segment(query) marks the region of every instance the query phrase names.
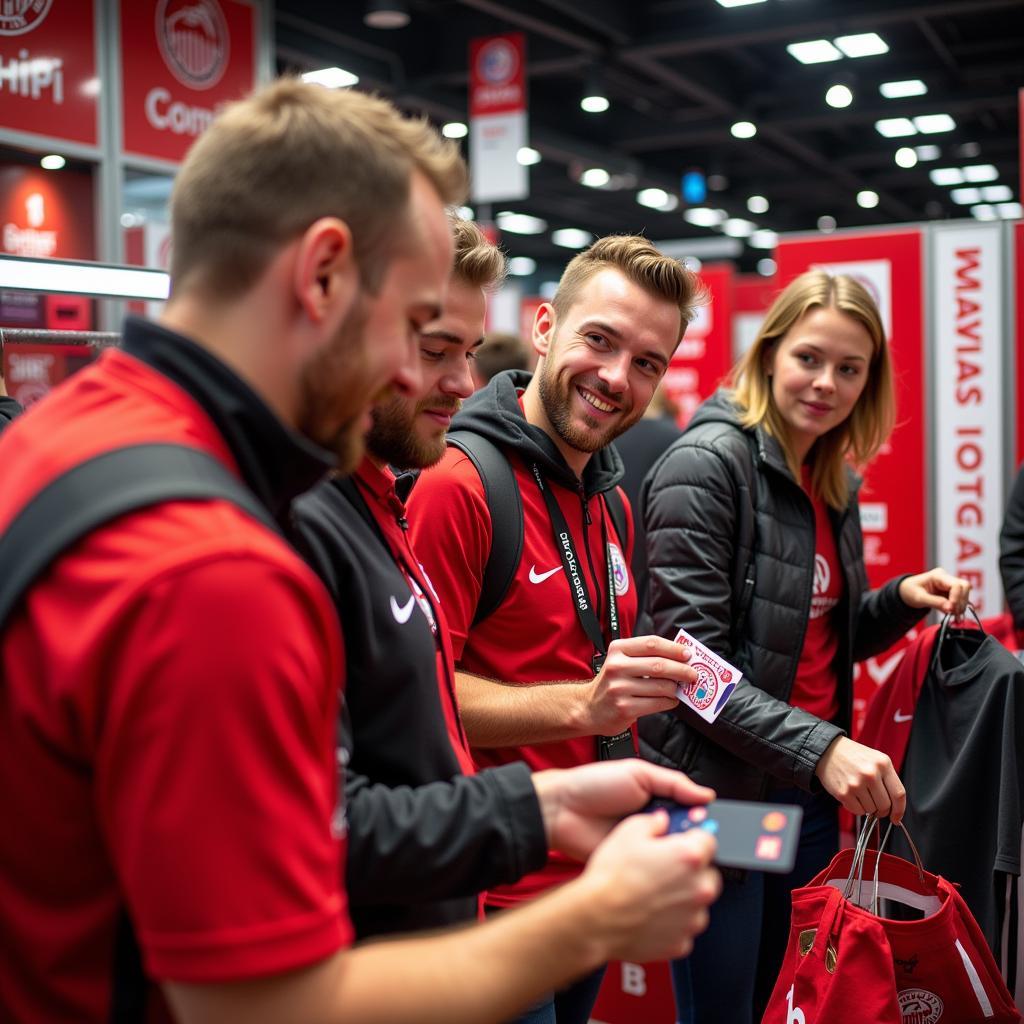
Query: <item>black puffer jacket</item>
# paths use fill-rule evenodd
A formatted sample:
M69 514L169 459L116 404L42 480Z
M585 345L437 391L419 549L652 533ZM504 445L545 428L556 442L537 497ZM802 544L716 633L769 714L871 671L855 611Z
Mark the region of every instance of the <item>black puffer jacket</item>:
M836 668L840 689L840 722L829 723L788 704L809 617L815 561L815 522L812 504L790 472L778 442L761 430L742 430L727 392L719 392L701 406L683 437L666 452L645 481L643 499L649 562L649 608L655 632L672 638L681 626L742 670L745 677L713 725L686 710L649 716L640 721L641 751L652 760L680 768L724 797L754 799L764 794L771 775L780 783L810 790L819 786L814 774L818 761L835 738L848 730L852 712L852 663L884 650L924 615L898 598L899 577L875 591L868 592L856 494L842 514L831 514L845 583L844 599L833 613L840 637ZM751 563L755 571L752 594L744 594L744 581Z

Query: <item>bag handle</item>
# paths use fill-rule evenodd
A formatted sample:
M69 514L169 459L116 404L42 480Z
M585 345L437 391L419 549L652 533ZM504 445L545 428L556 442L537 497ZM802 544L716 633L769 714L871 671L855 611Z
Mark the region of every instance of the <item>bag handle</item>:
M863 875L868 845L872 832L877 829L880 839L875 859L873 874L872 897L868 908L874 915L879 916L880 867L883 853L894 825L902 830L912 852L919 879L923 886L926 882L925 870L917 847L903 822L895 823L890 820L884 834L881 833L880 819L877 815L871 814L866 816L859 832L850 871L843 893L844 899L852 899L855 877L858 895L863 891Z
M955 617L950 613L944 616L937 635L928 669L929 675L933 672L938 662L939 654L943 643L946 638L950 622ZM979 629L983 635L987 635L973 603L968 603L967 609L973 617ZM965 616L960 616L954 621L961 622Z

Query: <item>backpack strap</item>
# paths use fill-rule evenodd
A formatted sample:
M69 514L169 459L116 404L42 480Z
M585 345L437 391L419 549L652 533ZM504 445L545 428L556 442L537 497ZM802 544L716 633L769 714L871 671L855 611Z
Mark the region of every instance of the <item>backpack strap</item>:
M130 512L168 501L198 501L220 499L233 503L270 530L281 532L267 510L247 487L220 460L196 448L178 444L154 443L129 446L103 453L80 463L54 479L34 495L0 536L0 565L4 566L0 586L0 628L31 584L64 552L99 527Z
M619 540L623 553L625 553L628 545L628 533L626 513L622 493L618 485L602 493L605 505L612 521L615 532Z
M484 570L481 592L472 624L477 625L497 609L508 590L522 557L524 542L522 499L512 466L501 448L484 436L465 430L457 430L447 433L447 444L460 450L472 461L482 480L492 526L492 542Z

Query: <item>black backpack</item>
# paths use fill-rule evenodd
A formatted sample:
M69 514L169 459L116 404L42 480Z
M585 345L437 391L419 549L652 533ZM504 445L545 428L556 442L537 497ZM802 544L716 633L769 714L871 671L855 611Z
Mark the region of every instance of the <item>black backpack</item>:
M476 626L494 612L502 602L521 560L524 541L523 508L518 483L508 458L500 447L485 437L467 430L453 430L447 434L447 443L463 452L472 461L482 480L492 525L492 538L501 538L501 543L492 544L485 567L481 592L473 622ZM617 536L625 552L627 533L626 515L621 492L616 486L602 494Z

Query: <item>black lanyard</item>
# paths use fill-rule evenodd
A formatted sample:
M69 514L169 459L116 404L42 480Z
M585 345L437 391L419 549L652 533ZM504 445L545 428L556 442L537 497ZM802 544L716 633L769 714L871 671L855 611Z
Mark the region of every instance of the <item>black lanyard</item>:
M592 663L595 674L600 671L606 658L609 642L619 638L620 632L615 585L615 569L608 540L606 518L602 513L602 536L607 575L609 633L610 641L606 640L588 590L587 584L568 525L557 500L546 483L538 466L534 464L531 469L546 503L555 541L564 563L564 572L580 625L594 647ZM601 760L635 756L631 731L627 730L613 737L598 736L598 755Z

